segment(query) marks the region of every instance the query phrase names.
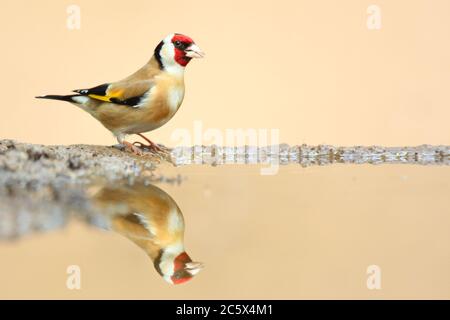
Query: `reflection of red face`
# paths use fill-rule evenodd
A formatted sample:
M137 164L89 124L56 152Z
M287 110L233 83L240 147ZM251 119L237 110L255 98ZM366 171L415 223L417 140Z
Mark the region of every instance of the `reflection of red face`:
M193 278L190 274L185 277L177 279L172 276L172 281L174 285L175 283L175 285L184 283L192 279Z
M175 34L172 39L171 41L175 48L175 53L174 58L177 63L184 67L186 66L191 59L191 58L187 57L185 51L188 47L194 43L194 42L190 37L180 34Z
M193 276L189 272L185 270L185 264L193 261L191 259L186 252L183 252L177 256L174 261L174 272L172 276L171 277L173 284L180 284L189 281Z
M174 272L184 269L186 263L191 262L192 262L191 258L188 256L186 252L182 252L175 258L174 263Z

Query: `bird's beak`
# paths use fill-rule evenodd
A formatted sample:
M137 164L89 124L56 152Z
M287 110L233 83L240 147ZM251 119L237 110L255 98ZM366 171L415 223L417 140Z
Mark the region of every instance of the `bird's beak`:
M205 54L196 44L191 44L186 50L185 48L186 57L193 58L202 58L206 55Z
M204 266L202 263L198 262L188 262L190 263L186 263L186 271L187 271L192 275L194 276L195 275L202 270Z

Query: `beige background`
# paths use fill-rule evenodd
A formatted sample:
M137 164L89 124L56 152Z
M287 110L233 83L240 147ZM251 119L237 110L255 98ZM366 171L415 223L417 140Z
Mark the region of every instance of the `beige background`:
M2 96L0 124L0 137L39 143L69 144L76 143L113 144L116 139L94 119L74 106L62 102L38 101L32 97L42 94L64 94L73 89L93 86L127 76L147 61L157 43L169 32L180 32L192 36L207 54L207 59L190 63L186 74L187 92L182 108L168 124L151 134L154 140L171 145L170 135L177 128L192 128L194 120L200 120L208 128L279 128L281 140L288 143L389 145L450 144L449 114L450 52L450 2L446 0L348 1L147 1L48 1L1 0L0 34L2 39L1 80ZM382 30L372 32L366 28L367 8L373 2L382 9ZM81 30L69 30L66 26L66 7L73 2L81 7Z

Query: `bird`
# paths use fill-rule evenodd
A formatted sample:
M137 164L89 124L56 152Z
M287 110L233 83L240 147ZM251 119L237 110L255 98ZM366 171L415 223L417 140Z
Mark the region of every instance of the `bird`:
M137 184L130 186L123 187L115 186L102 186L93 193L93 205L102 212L103 222L97 221L97 225L116 232L129 239L145 251L152 261L155 269L168 283L177 285L191 280L203 267L202 262L194 262L186 252L184 244L184 235L185 225L182 213L175 201L163 190L152 184Z
M141 133L157 129L168 122L175 114L181 106L185 93L184 76L185 68L193 58L203 58L205 54L190 37L179 33L171 33L162 40L156 47L150 60L141 68L129 76L119 81L106 83L87 89L72 90L76 94L64 95L49 95L39 96L35 98L67 101L81 108L103 124L109 130L113 133L119 143L124 146L126 150L136 155L143 155L142 146L154 151L161 151L160 147ZM139 142L131 143L125 140L126 136L132 134L136 134L143 138L149 145L145 145Z

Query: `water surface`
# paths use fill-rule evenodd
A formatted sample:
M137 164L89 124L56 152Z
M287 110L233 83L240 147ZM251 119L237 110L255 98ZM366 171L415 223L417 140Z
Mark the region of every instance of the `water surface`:
M155 270L151 255L130 234L110 227L105 216L127 211L127 193L137 189L145 199L149 197L146 187L139 183L108 186L95 185L79 187L64 201L71 205L72 210L47 209L31 213L25 208L20 214L2 212L0 255L2 259L0 270L0 298L223 298L450 298L450 171L446 166L386 165L339 165L304 168L297 165L281 166L277 175L261 176L259 165L231 165L215 167L197 166L174 167L166 164L157 169L166 178L152 184L173 199L184 219L184 244L190 257L204 263L205 268L187 283L176 286L168 284ZM66 284L68 265L80 265L82 276L82 290L68 290ZM382 273L382 290L368 290L366 269L371 265L380 266ZM103 190L105 196L99 206L98 194Z

